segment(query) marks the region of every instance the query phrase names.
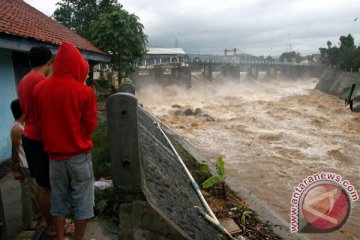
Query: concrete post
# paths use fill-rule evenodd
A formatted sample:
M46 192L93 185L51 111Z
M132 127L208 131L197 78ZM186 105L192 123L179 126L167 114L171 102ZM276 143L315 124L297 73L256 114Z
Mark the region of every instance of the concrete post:
M179 73L178 84L186 87L187 88L191 88L191 68L188 66L179 66L178 69Z
M204 66L204 72L203 72L205 77L209 80L212 80L212 64L210 63L205 63Z
M276 67L273 65L268 65L267 72L268 75L272 77L276 77L276 73L278 73L276 71Z
M118 89L117 88L117 92L128 93L135 95L135 86L133 84L132 80L128 78L123 78L122 82Z
M255 79L259 78L258 77L258 69L257 65L254 64L250 66L250 70L249 75L253 77Z
M136 98L132 94L126 93L117 93L110 96L107 101L106 106L108 125L109 148L112 167L112 177L114 186L122 192L131 193L135 192L138 193L141 191L141 165L139 151L138 136L137 113L137 109L138 103Z

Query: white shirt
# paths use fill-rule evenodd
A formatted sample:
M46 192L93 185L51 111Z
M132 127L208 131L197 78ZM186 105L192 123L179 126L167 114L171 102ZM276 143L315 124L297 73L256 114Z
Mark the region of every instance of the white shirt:
M28 165L25 154L22 143L22 139L20 139L19 148L18 152L20 161L20 167L27 168L28 168ZM23 131L24 127L20 122L15 121L12 126L11 129L11 131L14 127L19 126L22 128Z

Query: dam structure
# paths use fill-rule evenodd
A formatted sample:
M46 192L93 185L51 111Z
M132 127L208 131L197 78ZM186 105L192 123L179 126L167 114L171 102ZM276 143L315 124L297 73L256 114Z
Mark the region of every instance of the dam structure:
M132 80L137 88L153 84L157 84L164 86L175 84L189 88L191 87L191 74L195 72L202 73L209 81L213 80L214 73L219 73L223 77L231 79L236 82L241 82L241 73L245 73L249 77L255 80L257 79L260 73L265 72L269 77L274 78L281 74L293 79L298 79L306 76L319 77L325 68L321 65L317 64L302 64L274 61L240 60L235 62L215 61L197 61L161 63L139 66L135 67L135 72L130 75L131 80Z

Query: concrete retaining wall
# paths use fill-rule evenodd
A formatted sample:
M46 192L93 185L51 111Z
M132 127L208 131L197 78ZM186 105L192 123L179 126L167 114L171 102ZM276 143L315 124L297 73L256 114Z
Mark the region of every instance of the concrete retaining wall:
M279 215L262 202L246 188L242 187L240 183L234 180L231 176L227 175L226 180L226 184L239 196L243 199L248 206L258 214L263 222L267 222L271 226L275 233L284 239L289 240L310 240L304 235L290 233L289 227L289 223ZM180 136L175 132L169 128L166 128L165 131L172 141L176 142L186 151L191 155L199 162L206 162L210 166L210 170L212 174L216 174L216 170L213 163L199 152L192 144ZM290 206L289 209L290 212Z
M134 82L135 87L138 89L147 85L154 84L158 84L162 86L166 86L169 85L174 84L188 88L192 87L191 86L191 68L188 66L183 66L180 64L166 64L162 65L157 65L139 68L136 69L135 72L130 75L130 79Z
M318 89L324 92L339 96L341 96L342 93L344 88L349 87L354 83L359 84L360 84L360 73L358 72L345 72L337 69L331 68L329 68L324 70L320 78L320 82L317 84L316 89Z
M192 187L190 181L183 168L169 146L162 134L154 123L155 119L143 109L137 105L137 100L133 95L126 93L115 93L107 101L107 112L110 154L112 166L112 176L114 185L124 200L120 205L119 214L119 239L196 239L203 240L224 238L197 212L194 206L204 209L201 202Z

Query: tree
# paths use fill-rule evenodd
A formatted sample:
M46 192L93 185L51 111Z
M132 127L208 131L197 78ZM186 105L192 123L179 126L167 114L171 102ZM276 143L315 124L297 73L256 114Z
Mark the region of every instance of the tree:
M348 36L342 36L339 38L340 42L339 55L338 62L339 68L345 70L349 70L354 67L355 63L356 53L356 47L354 43L354 39L352 35L348 33Z
M354 41L354 39L352 35L350 34L347 35L349 36L342 36L339 38L340 42L340 49L345 48L353 48L351 49L355 48Z
M320 59L324 65L325 64L331 66L337 66L338 62L339 54L339 49L335 46L336 47L331 47L332 45L331 41L327 41L327 44L328 48L319 48L320 52Z
M88 40L91 40L90 25L97 19L99 15L103 13L112 11L114 9L121 9L122 5L117 2L117 0L62 0L56 3L58 7L53 14L53 18L58 22L62 24Z
M133 14L129 14L126 10L117 8L112 10L111 12L101 14L96 21L91 24L90 29L92 42L112 55L114 63L118 67L119 77L119 82L123 72L127 74L135 60L143 57L146 53L147 36L143 32L143 26L140 22L138 17Z
M273 57L272 57L269 55L266 59L266 60L271 62L274 61Z
M320 58L323 64L331 66L335 66L343 70L349 70L353 68L360 68L360 48L355 46L353 37L350 33L346 36L340 36L339 41L340 39L340 47L336 46L332 47L332 43L329 40L327 43L328 48L319 48L321 56Z
M297 53L294 51L290 52L286 52L281 54L279 60L282 61L289 62L293 62L300 63L302 58L300 54L301 53Z
M327 41L327 45L329 49L331 48L332 44L332 42L331 41Z
M136 15L128 13L117 0L62 0L57 3L58 7L53 14L53 18L104 50L112 55L112 59L119 71L119 80L121 80L120 75L123 71L128 72L130 64L139 58L143 57L146 52L147 37L143 31L143 26Z

